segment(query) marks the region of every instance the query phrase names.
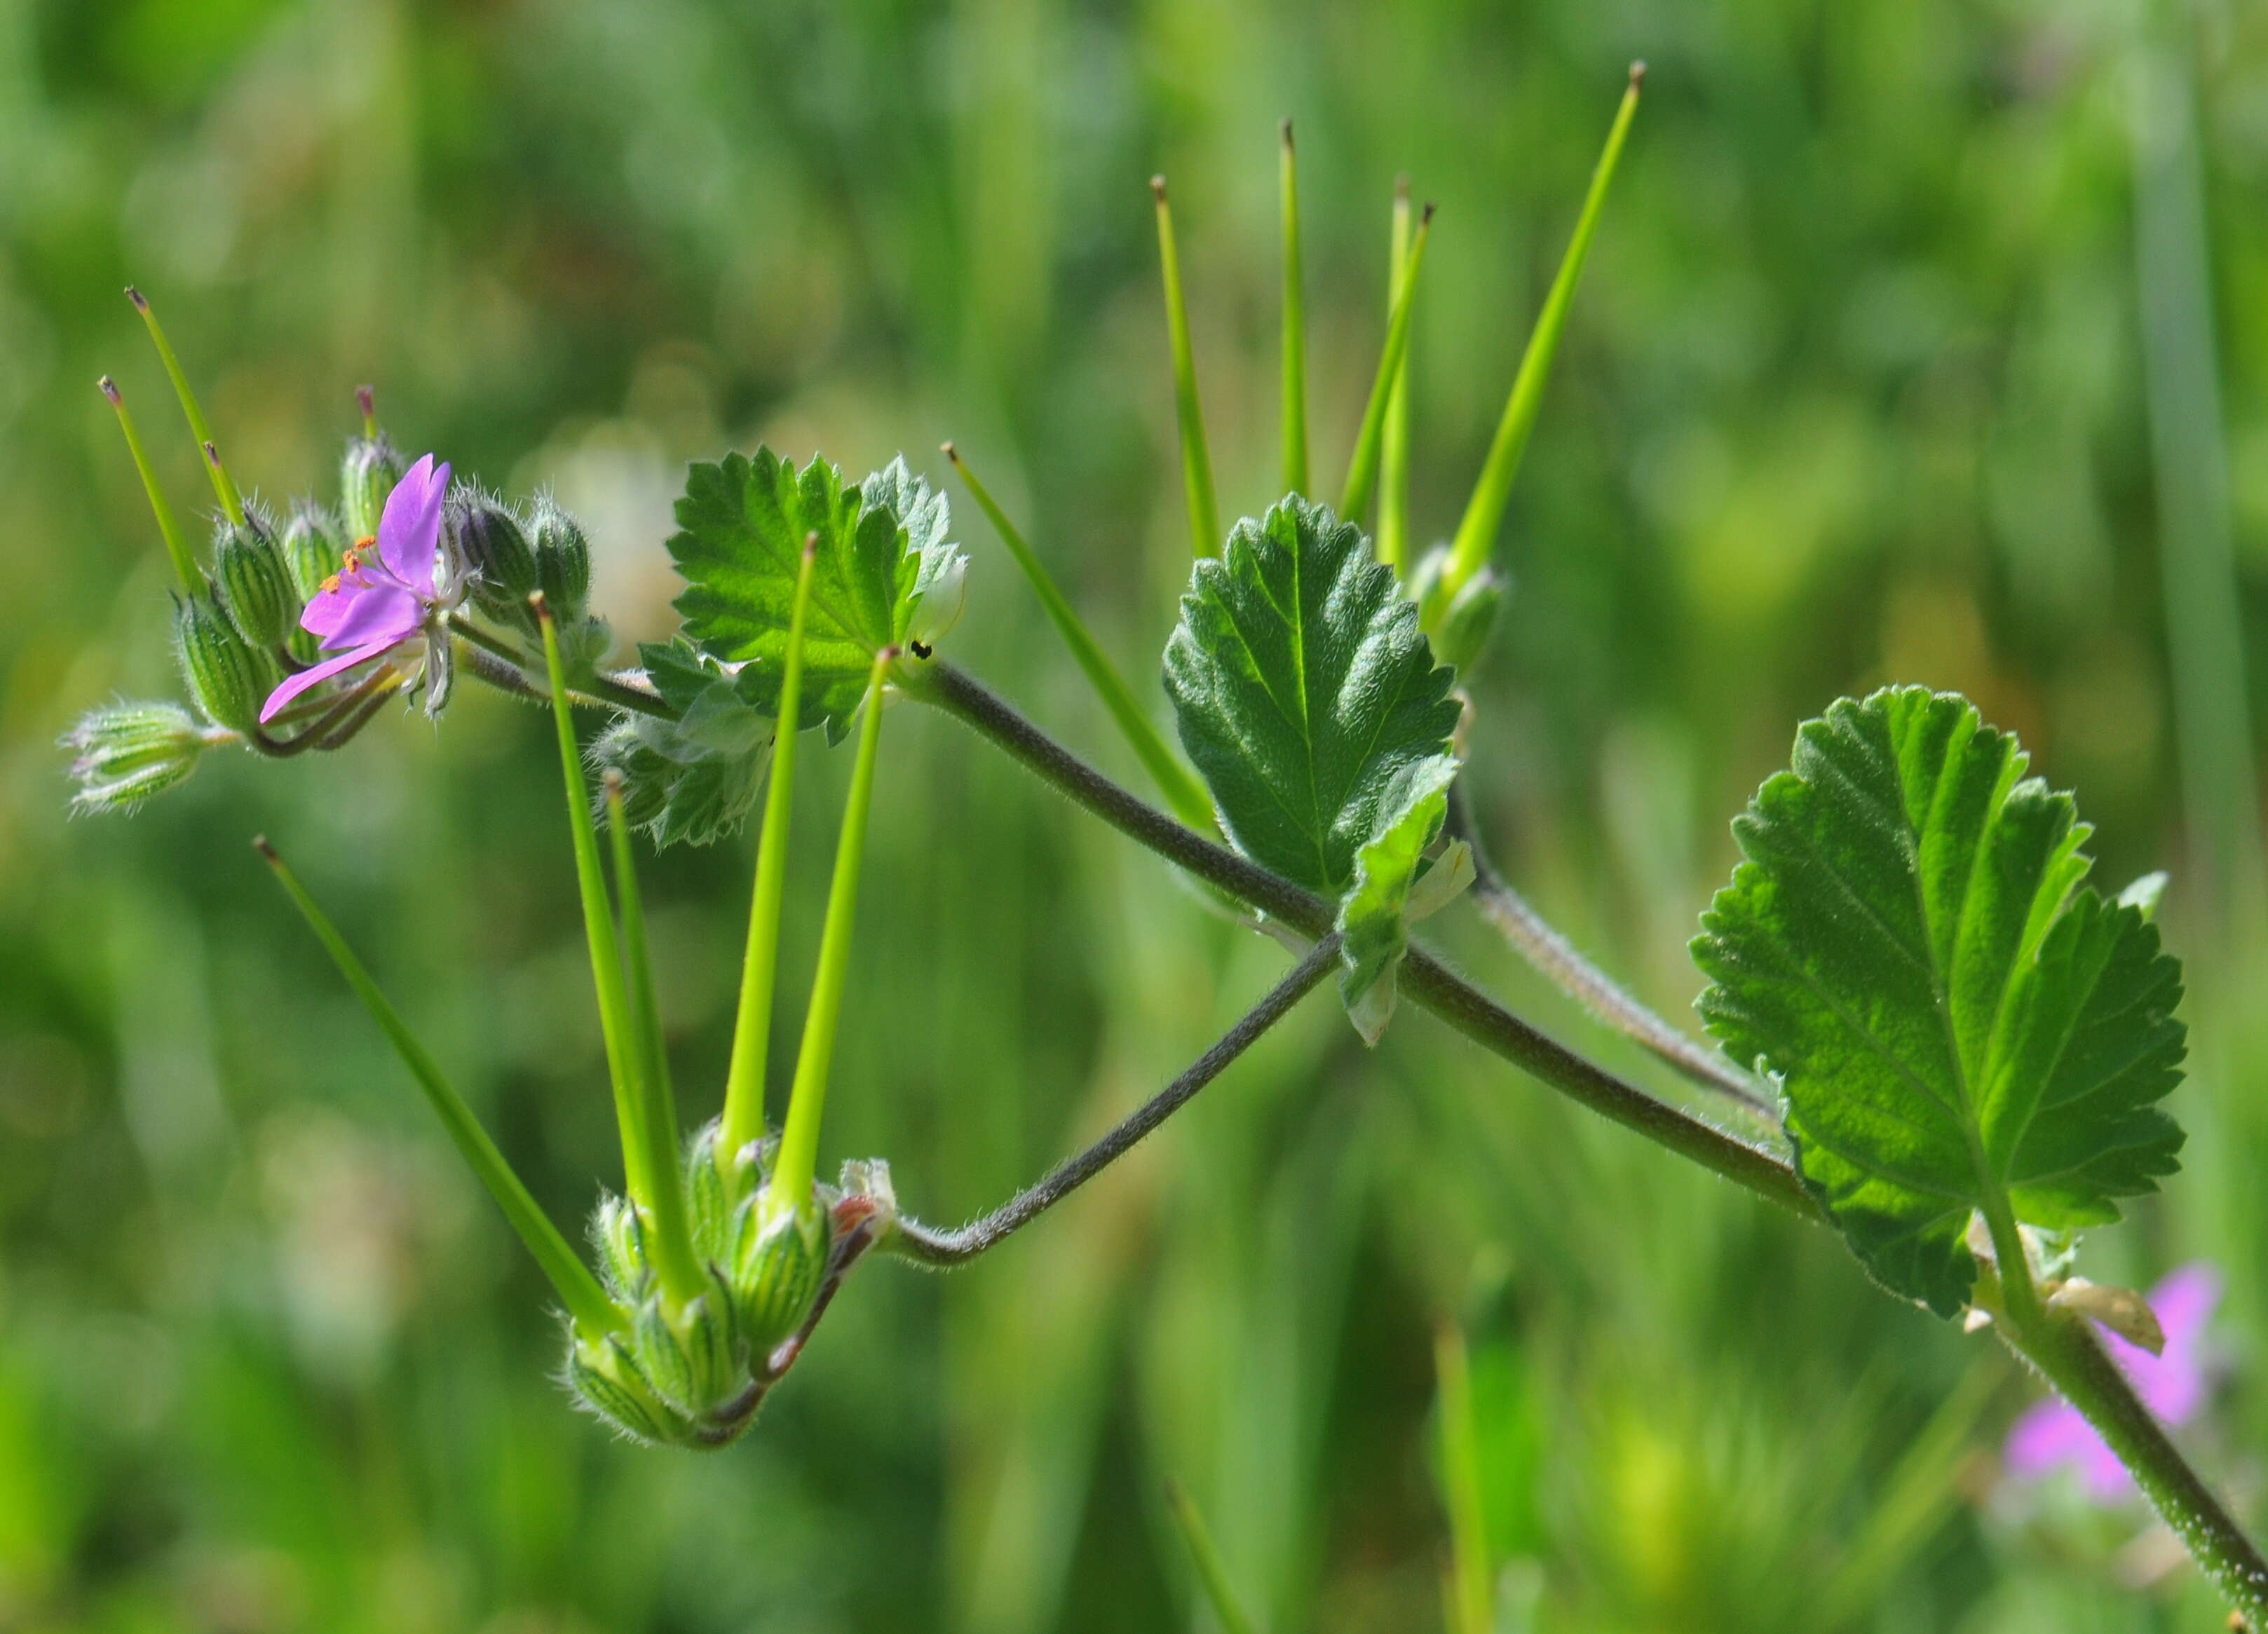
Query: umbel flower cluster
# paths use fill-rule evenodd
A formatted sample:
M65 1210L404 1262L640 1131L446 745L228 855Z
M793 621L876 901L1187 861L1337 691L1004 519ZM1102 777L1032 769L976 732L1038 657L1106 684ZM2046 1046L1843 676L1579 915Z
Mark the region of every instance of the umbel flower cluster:
M732 1441L799 1357L846 1273L872 1251L942 1267L974 1257L1056 1205L1176 1111L1329 978L1363 1041L1378 1042L1404 1000L1584 1107L1838 1236L1881 1288L2001 1339L2053 1386L2254 1628L2268 1625L2268 1563L2172 1441L2104 1337L2154 1353L2169 1337L2141 1297L2073 1274L2080 1239L2175 1171L2184 1135L2162 1106L2184 1059L2181 973L2154 923L2162 875L2099 892L2075 806L1963 697L1901 686L1830 704L1733 826L1743 857L1692 942L1709 1043L1653 1012L1580 955L1488 863L1462 776L1471 698L1459 684L1500 620L1509 583L1491 560L1573 293L1639 98L1636 69L1454 534L1420 549L1409 529L1408 339L1432 215L1395 201L1384 343L1336 507L1310 497L1295 154L1283 132L1282 498L1225 530L1220 524L1164 180L1153 185L1193 566L1160 667L1179 742L1173 745L953 444L944 448L1144 769L1164 810L1121 788L937 652L961 609L966 569L943 497L901 460L860 481L763 449L691 467L668 548L682 583L680 631L610 671L582 530L541 497L512 504L388 442L365 392L335 505L297 504L281 522L239 494L148 302L135 296L204 456L219 512L209 561L189 550L114 384L113 402L179 578L174 644L190 702L98 709L69 734L81 810L124 810L173 785L224 744L279 758L343 747L397 694L438 716L464 676L549 704L622 1160L623 1186L597 1208L595 1272L546 1216L312 896L265 839L261 851L556 1292L569 1324L567 1380L585 1407L637 1440L701 1448ZM818 1181L819 1134L843 1005L886 694L933 706L1203 887L1197 896L1287 946L1293 968L1186 1071L1102 1137L987 1216L946 1231L902 1211L880 1161ZM633 843L708 842L736 828L761 801L755 884L722 1109L685 1139L659 1021ZM766 1079L798 746L813 729L856 745L808 1002L779 1125L766 1123ZM1711 1099L1715 1118L1617 1076L1516 1016L1413 940L1419 920L1468 900L1539 970ZM2075 1444L2064 1419L2034 1433L2043 1460ZM601 717L585 750L576 712Z

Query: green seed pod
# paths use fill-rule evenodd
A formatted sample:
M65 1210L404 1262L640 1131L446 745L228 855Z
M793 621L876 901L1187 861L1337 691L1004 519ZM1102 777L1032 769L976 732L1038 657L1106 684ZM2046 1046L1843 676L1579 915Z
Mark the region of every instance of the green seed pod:
M304 601L298 594L274 529L264 518L247 507L241 526L223 521L216 534L214 576L217 597L232 625L249 644L266 652L283 644L296 626Z
M76 754L70 773L81 785L70 804L78 812L128 810L188 777L208 744L191 713L174 703L118 704L90 712L61 741Z
M828 1235L825 1212L815 1201L766 1219L763 1194L757 1194L742 1204L732 1275L744 1333L753 1353L760 1357L795 1333L814 1301L825 1266Z
M1503 603L1510 589L1510 580L1485 564L1451 595L1441 577L1450 554L1444 545L1427 554L1410 579L1410 594L1418 605L1420 623L1431 641L1436 659L1462 672L1479 659L1491 637Z
M178 601L173 629L176 659L191 696L208 718L218 725L248 734L258 729L257 713L274 683L275 667L266 656L248 644L208 595L195 593Z
M652 1275L637 1215L626 1199L610 1196L603 1197L592 1224L591 1236L599 1252L600 1269L610 1295L622 1303L634 1304L644 1298Z
M406 468L406 463L382 431L374 438L357 438L349 442L342 462L341 507L350 541L376 537L386 501Z
M295 593L303 605L321 592L325 581L342 570L344 547L337 519L328 511L304 505L296 510L281 534L279 547Z
M697 1257L706 1263L723 1263L728 1259L734 1205L739 1196L715 1160L719 1122L713 1119L697 1132L688 1149L685 1165L685 1191L690 1232Z
M566 1378L571 1390L590 1410L630 1439L656 1445L685 1445L693 1439L694 1427L688 1417L659 1396L619 1340L588 1341L578 1336L571 1340Z
M471 593L475 606L485 616L499 623L533 634L537 628L527 599L541 584L535 549L519 519L498 497L470 486L460 486L450 493L446 510L446 526L460 556L478 573Z
M712 1276L709 1289L678 1308L657 1294L638 1309L634 1323L630 1348L642 1373L657 1394L691 1421L713 1424L751 1383L745 1346L740 1342L732 1292Z
M591 564L587 541L579 525L547 496L535 500L531 520L538 581L555 619L563 627L579 622L585 614L590 586Z

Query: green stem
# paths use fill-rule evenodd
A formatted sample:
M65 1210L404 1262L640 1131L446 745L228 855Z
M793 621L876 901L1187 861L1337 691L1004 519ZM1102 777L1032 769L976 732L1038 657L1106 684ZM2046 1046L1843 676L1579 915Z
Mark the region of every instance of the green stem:
M765 1213L775 1218L811 1205L817 1145L843 994L846 985L865 836L878 753L884 683L898 652L893 646L877 653L865 696L859 741L843 818L814 983L779 1149L765 1200Z
M1194 556L1200 560L1219 554L1223 543L1198 393L1174 234L1164 177L1152 177L1175 386L1177 421Z
M1395 371L1387 404L1382 435L1376 543L1377 560L1400 573L1408 556L1407 526L1410 438L1408 390L1409 363L1406 347ZM1407 176L1397 178L1393 210L1390 244L1388 298L1389 313L1407 286L1411 234L1410 194Z
M1817 1224L1827 1221L1822 1209L1786 1161L1660 1100L1588 1061L1496 1004L1418 946L1406 955L1400 979L1403 994L1469 1038L1570 1098ZM1312 938L1329 932L1335 917L1333 904L1173 821L1064 748L994 694L948 663L930 665L912 695L954 715L1068 798L1166 859Z
M648 1241L665 1290L681 1303L699 1295L704 1286L700 1261L693 1245L679 1157L680 1130L660 1025L641 896L637 881L632 832L624 813L621 773L610 769L605 789L622 927L630 1031L628 1051L640 1063L637 1086L643 1102L639 1124L645 1144L644 1162L650 1183Z
M1453 1634L1491 1634L1491 1582L1484 1510L1481 1460L1467 1351L1461 1330L1445 1317L1436 1324L1435 1340L1441 1483L1451 1535L1451 1565L1447 1576L1446 1621Z
M1586 958L1496 871L1470 812L1462 777L1449 790L1447 830L1470 845L1474 872L1473 893L1476 907L1512 947L1535 968L1601 1020L1642 1046L1698 1086L1728 1096L1756 1115L1777 1122L1777 1109L1770 1094L1722 1054L1679 1030Z
M1297 166L1292 122L1287 118L1282 122L1279 175L1282 243L1281 429L1283 486L1287 492L1307 495L1309 477L1305 387L1303 276L1297 183Z
M2268 1564L2167 1438L2094 1337L2071 1314L2042 1307L2031 1286L2012 1217L1989 1222L2000 1262L2017 1267L2021 1285L2000 1330L2101 1432L2203 1568L2257 1630L2268 1630ZM1788 1163L1660 1102L1542 1034L1467 983L1421 947L1410 947L1401 976L1403 993L1471 1039L1578 1101L1816 1225L1832 1222ZM1063 794L1160 856L1310 936L1323 937L1333 916L1329 902L1176 823L1063 748L999 698L951 665L931 665L914 695L954 716Z
M1356 442L1339 510L1342 519L1359 523L1368 506L1379 470L1387 408L1404 358L1415 292L1434 209L1430 202L1421 211L1401 288L1393 304L1386 342Z
M618 708L670 720L678 719L677 712L656 695L599 671L592 675L586 687L568 688L571 701L580 703ZM465 640L516 671L524 671L529 656L507 640L480 626L460 611L449 615L450 629ZM480 678L509 691L521 690L497 673L476 672ZM534 696L549 696L539 690Z
M606 893L593 821L559 654L555 622L540 594L530 599L537 607L550 686L579 891L603 1040L623 1153L626 1191L635 1206L648 1207L653 1191L644 1159L649 1145L644 1124L644 1100L638 1090L640 1064L629 1047L628 1005L611 907Z
M1454 538L1443 580L1443 597L1451 598L1488 562L1540 405L1574 291L1639 99L1645 64L1632 64L1628 86L1596 167L1578 224L1527 346L1478 481Z
M1254 1624L1237 1603L1219 1551L1196 1505L1178 1479L1167 1479L1165 1490L1167 1505L1189 1549L1199 1581L1224 1634L1254 1634Z
M110 376L103 375L98 382L99 391L113 408L158 523L166 549L184 593L195 593L201 577L198 566L177 519L158 483L121 393Z
M2254 1630L2268 1630L2268 1562L2173 1444L2082 1317L2075 1312L2042 1309L2028 1324L2011 1320L1999 1325L2003 1338L2039 1372L2092 1425L2133 1476L2151 1504L2208 1577Z
M409 1030L341 935L263 835L254 843L358 998L387 1036L458 1149L537 1262L582 1332L592 1337L623 1330L628 1322L553 1223L544 1214L456 1090Z
M1207 833L1218 832L1211 799L1201 782L1169 747L1100 645L1018 530L949 441L942 448L1025 574L1058 632L1096 693L1174 813L1188 826Z
M750 916L717 1156L728 1175L739 1154L762 1134L764 1077L768 1059L798 740L806 620L815 568L816 534L806 541L796 586L777 714L772 765L757 850Z
M125 292L143 319L174 387L195 442L205 451L208 472L223 511L232 523L240 526L245 519L240 497L213 452L214 438L180 364L146 297L136 288L129 285Z

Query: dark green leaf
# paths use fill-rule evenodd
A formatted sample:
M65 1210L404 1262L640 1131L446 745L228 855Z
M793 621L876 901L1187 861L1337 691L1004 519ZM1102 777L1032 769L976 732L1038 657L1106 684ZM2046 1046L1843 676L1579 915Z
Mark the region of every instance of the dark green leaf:
M2155 1104L2177 1083L2184 1047L2179 968L2139 909L2080 886L2089 866L2071 798L2023 776L2028 758L1961 697L1904 688L1840 703L1799 731L1792 770L1769 779L1734 829L1746 858L1705 916L1693 955L1713 983L1698 1003L1709 1027L1736 1059L1759 1061L1782 1078L1800 1169L1875 1277L1945 1315L1964 1305L1976 1268L1965 1241L1973 1211L2005 1207L2016 1221L2054 1231L2115 1220L2117 1199L2147 1191L2175 1167L2182 1131Z
M800 470L761 447L755 455L692 466L669 549L688 586L676 600L687 636L711 658L749 666L742 696L767 711L775 707L801 555L806 536L817 534L817 559L806 635L802 726L825 724L830 740L840 740L864 691L875 651L935 622L936 608L922 607L933 594L959 596L961 554L946 541L946 503L899 461L860 487L846 486L838 467L816 457Z
M1351 971L1348 1004L1391 1002L1391 972L1403 949L1401 908L1423 850L1439 828L1442 794L1455 768L1449 740L1459 714L1451 671L1438 666L1392 571L1376 563L1359 529L1296 496L1233 529L1221 558L1197 562L1165 657L1165 676L1184 747L1207 783L1231 843L1260 863L1309 888L1342 902Z

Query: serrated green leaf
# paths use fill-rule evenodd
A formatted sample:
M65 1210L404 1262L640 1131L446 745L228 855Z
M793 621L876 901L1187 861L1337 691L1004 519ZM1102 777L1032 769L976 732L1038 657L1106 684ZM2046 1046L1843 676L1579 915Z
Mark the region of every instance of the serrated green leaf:
M642 714L622 714L593 742L588 755L594 773L618 769L623 776L625 814L633 827L649 833L657 844L706 844L737 829L760 795L770 764L775 725L762 706L757 664L733 672L686 641L643 644L639 651L648 680L660 696L681 714L675 721Z
M1350 1019L1366 1043L1375 1045L1391 1017L1396 997L1396 970L1406 951L1410 891L1424 865L1425 850L1441 828L1456 765L1444 757L1432 757L1412 765L1407 775L1416 793L1397 821L1358 850L1355 879L1341 903L1336 924L1342 936L1344 968L1338 990Z
M1977 1267L1964 1241L1974 1211L2056 1232L2117 1218L2117 1199L2146 1192L2174 1167L2183 1133L2156 1104L2178 1081L2184 1047L2179 967L2137 906L2107 901L2080 882L2090 865L2071 798L2025 776L2027 755L1959 696L1901 688L1838 703L1799 731L1792 770L1770 778L1734 828L1746 859L1705 914L1693 956L1713 983L1698 1001L1709 1029L1736 1059L1760 1061L1782 1079L1800 1170L1877 1280L1948 1316L1965 1304Z
M876 651L907 640L925 599L948 590L957 597L963 556L944 536L949 523L944 498L898 461L858 486L847 485L835 465L817 457L800 469L761 447L755 455L692 466L668 548L688 586L676 601L688 637L714 659L748 666L742 697L768 711L775 708L802 549L807 535L817 534L817 559L806 630L801 727L825 725L830 741L840 741L863 694Z
M1366 1037L1374 1038L1391 1004L1391 971L1404 943L1402 906L1425 848L1439 828L1444 792L1456 769L1449 741L1459 715L1451 672L1438 666L1392 571L1375 562L1359 529L1295 495L1233 529L1221 558L1197 562L1164 659L1182 746L1205 780L1231 843L1266 867L1341 902L1351 987L1343 990Z

